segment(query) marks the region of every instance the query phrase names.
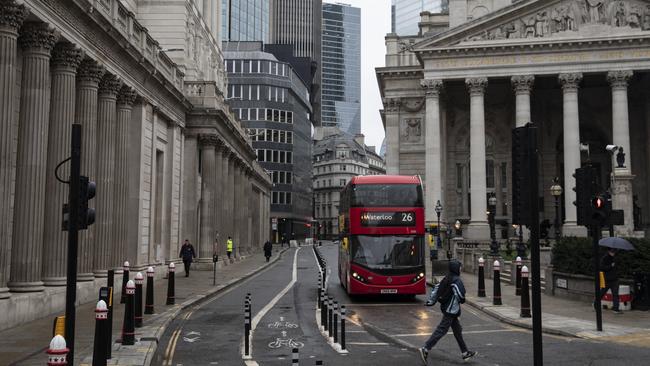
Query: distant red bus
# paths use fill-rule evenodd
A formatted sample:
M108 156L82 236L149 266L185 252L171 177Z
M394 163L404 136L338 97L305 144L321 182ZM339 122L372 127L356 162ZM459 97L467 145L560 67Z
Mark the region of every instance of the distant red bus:
M425 279L424 206L421 179L417 176L404 176L377 175L353 177L342 191L339 206L339 280L349 294L402 294L413 295L425 293Z

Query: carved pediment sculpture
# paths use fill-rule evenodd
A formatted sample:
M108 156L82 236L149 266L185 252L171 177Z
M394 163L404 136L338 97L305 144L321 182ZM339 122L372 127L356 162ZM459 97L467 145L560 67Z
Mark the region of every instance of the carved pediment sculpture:
M601 35L622 34L629 32L650 31L650 2L639 0L566 0L542 9L537 9L514 20L509 21L492 28L482 29L473 35L466 38L466 41L492 40L543 37L568 37L578 35Z

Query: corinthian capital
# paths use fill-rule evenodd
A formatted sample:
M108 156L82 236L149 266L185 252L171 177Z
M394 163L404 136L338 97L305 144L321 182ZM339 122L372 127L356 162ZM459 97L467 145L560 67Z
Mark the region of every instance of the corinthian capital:
M470 91L470 95L483 95L487 86L489 80L485 77L479 77L477 78L467 78L465 81L466 85Z
M382 100L384 107L384 109L386 113L394 113L398 112L401 104L401 98L387 97Z
M82 61L83 56L83 52L73 44L67 41L63 41L56 44L53 50L52 55L50 62L53 67L76 69L78 68Z
M131 88L125 85L123 85L119 92L117 96L117 104L123 104L128 106L132 106L134 103L137 97L137 93Z
M120 89L122 85L121 81L113 74L106 73L101 80L99 84L99 94L111 94L116 96Z
M19 43L24 50L42 50L49 53L53 48L58 39L57 33L45 23L37 22L26 22L20 31L19 39Z
M81 61L77 75L78 80L83 81L88 81L96 83L99 83L104 73L104 69L95 61L89 58L86 58Z
M207 147L215 148L215 147L219 145L219 138L214 134L203 134L199 136L199 143L202 148Z
M19 5L13 0L4 0L0 2L0 27L6 27L11 28L15 31L20 28L23 23L24 19L28 16L29 12L23 4Z
M583 76L582 73L565 73L558 75L558 79L560 83L563 90L569 91L573 91L578 89Z
M533 86L535 77L532 75L516 75L511 77L511 82L514 90L516 94L529 94Z
M629 70L617 70L613 71L609 71L607 74L607 81L611 84L612 88L626 88L628 84L629 79L633 76L633 71Z
M443 88L443 81L439 79L424 79L419 82L421 86L425 91L425 95L428 97L438 97Z

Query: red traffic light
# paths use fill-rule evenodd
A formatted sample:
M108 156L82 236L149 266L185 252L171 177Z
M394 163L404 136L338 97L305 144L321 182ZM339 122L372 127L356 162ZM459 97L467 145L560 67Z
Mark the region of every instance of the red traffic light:
M592 202L593 207L597 209L603 209L605 204L605 202L603 198L599 196L598 196L594 198Z

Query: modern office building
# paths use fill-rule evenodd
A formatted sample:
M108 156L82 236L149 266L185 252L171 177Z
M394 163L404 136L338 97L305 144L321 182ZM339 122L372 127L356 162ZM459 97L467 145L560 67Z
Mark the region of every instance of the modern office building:
M314 219L317 225L315 229L316 235L320 238L334 239L338 234L338 224L339 194L341 189L349 182L352 177L359 175L376 175L385 174L385 164L383 160L375 151L375 147L365 145L363 134L351 135L336 128L318 128L315 136L313 156Z
M424 11L435 13L447 8L448 0L392 0L391 9L391 17L392 23L391 32L400 35L417 35L419 30L418 25L420 21L420 13Z
M232 42L223 44L229 82L227 97L235 115L242 121L242 126L246 128L252 141L252 145L257 154L257 161L271 176L273 184L271 196L271 210L273 239L277 241L283 237L301 240L309 235L312 218L311 163L311 130L309 94L305 81L301 79L289 63L281 62L272 53L264 52L262 42Z
M361 133L361 110L360 106L361 88L361 28L360 9L349 5L325 3L323 7L322 38L322 70L321 121L323 127L337 127L346 133L353 135Z
M242 41L258 41L269 42L271 0L221 0L221 14L222 40L231 42Z

